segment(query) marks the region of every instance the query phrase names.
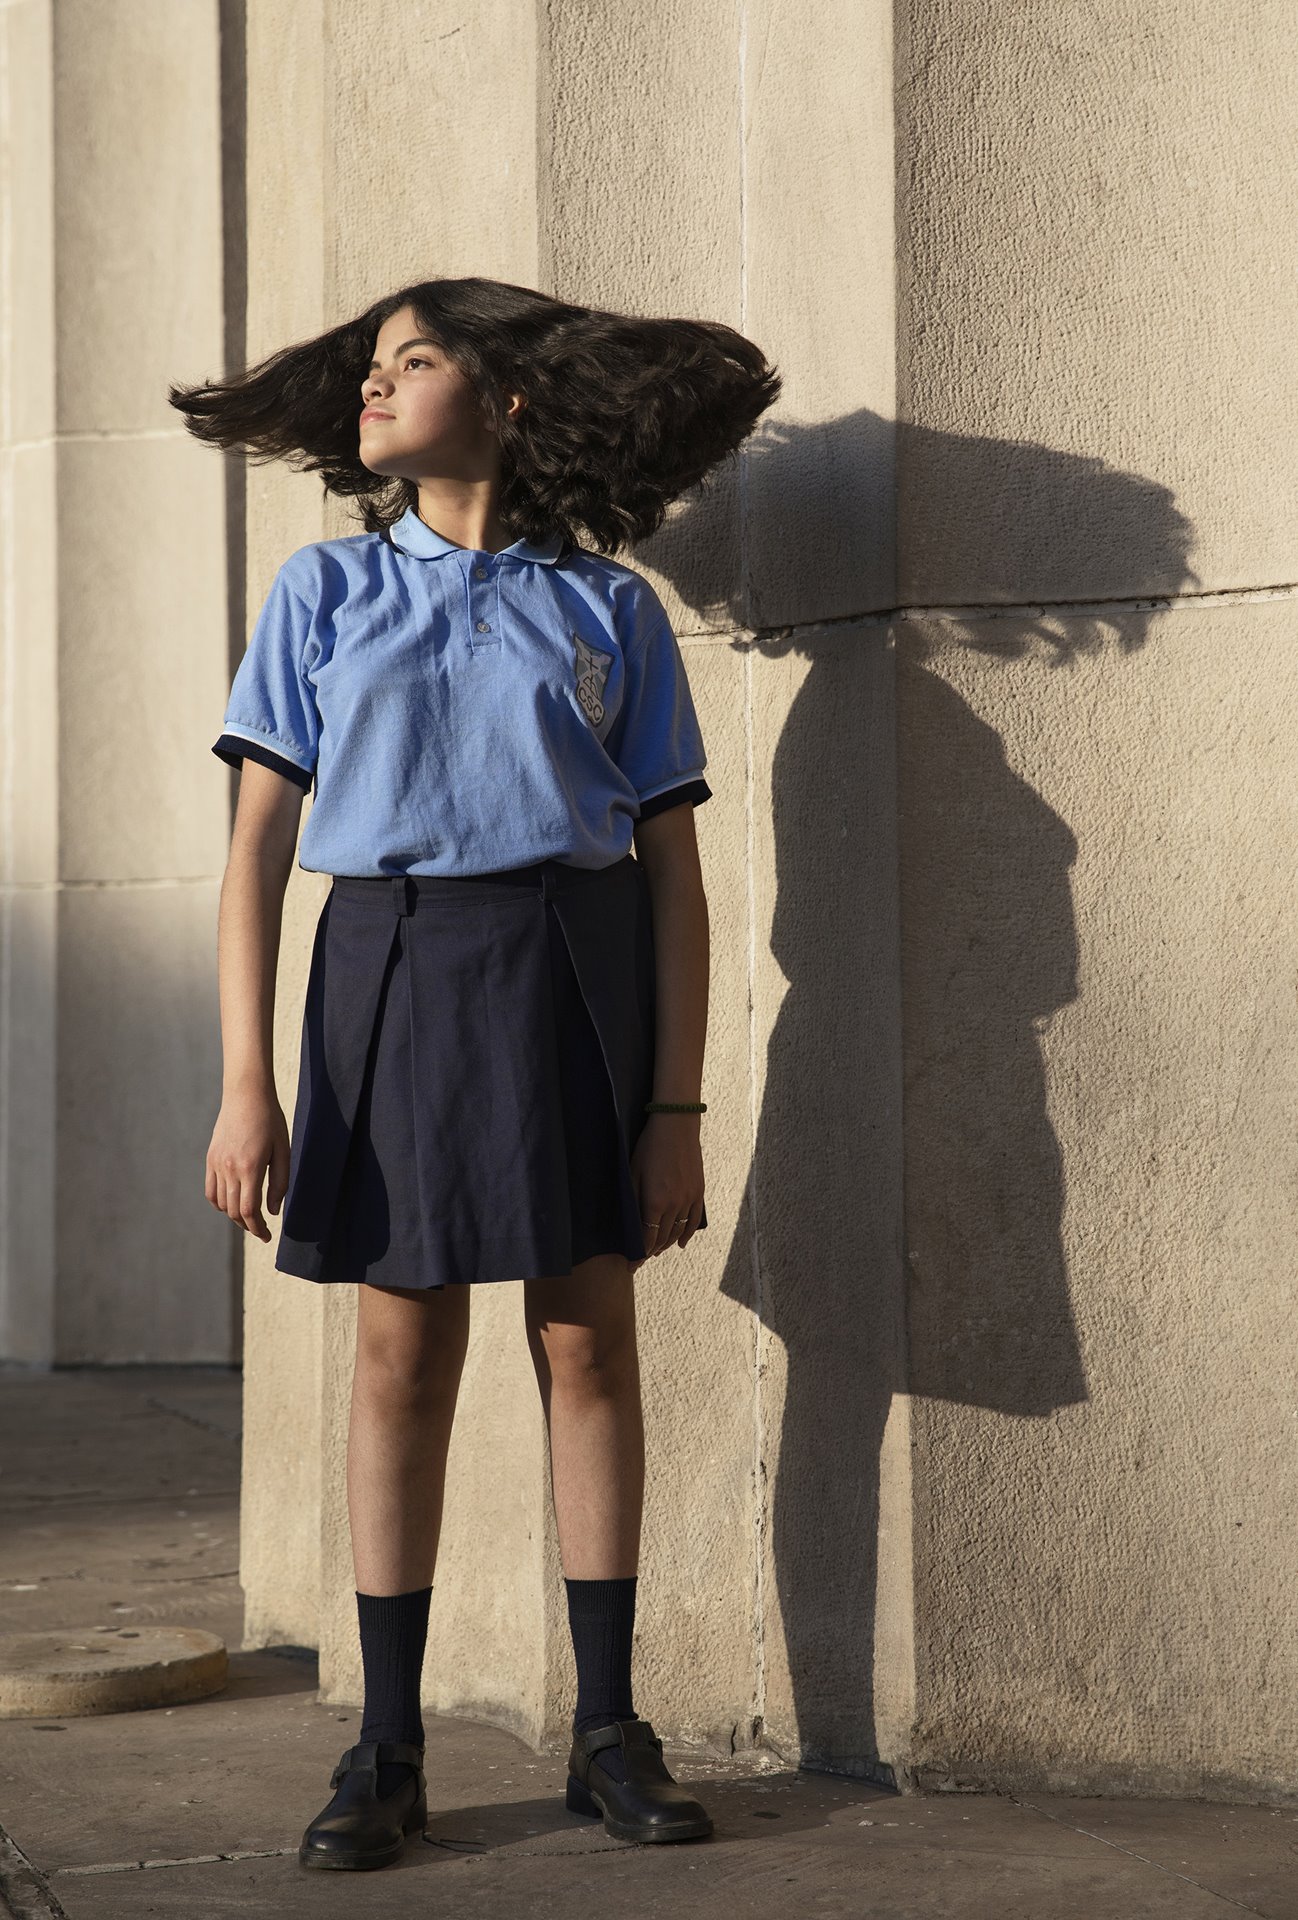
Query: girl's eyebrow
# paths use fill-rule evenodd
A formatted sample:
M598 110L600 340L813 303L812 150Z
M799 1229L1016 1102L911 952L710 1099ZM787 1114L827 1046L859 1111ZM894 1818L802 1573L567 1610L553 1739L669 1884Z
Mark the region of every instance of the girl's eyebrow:
M411 347L418 344L425 344L436 347L438 343L430 339L424 338L416 338L405 342L395 350L392 358L396 359ZM372 371L379 366L380 362L376 359L372 361L369 370Z

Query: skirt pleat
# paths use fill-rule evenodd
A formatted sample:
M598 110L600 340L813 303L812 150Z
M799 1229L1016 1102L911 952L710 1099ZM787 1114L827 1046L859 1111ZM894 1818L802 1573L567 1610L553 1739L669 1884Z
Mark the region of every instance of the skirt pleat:
M318 920L307 987L287 1190L275 1267L303 1278L417 1288L563 1273L601 1251L644 1259L643 1231L630 1162L653 1085L655 983L650 894L640 863L627 856L606 869L576 869L550 860L500 876L336 878Z

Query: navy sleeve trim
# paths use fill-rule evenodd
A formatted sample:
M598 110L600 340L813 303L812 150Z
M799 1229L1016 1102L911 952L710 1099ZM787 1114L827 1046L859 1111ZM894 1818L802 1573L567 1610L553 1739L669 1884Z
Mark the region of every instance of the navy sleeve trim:
M245 758L265 766L289 779L305 791L310 791L313 783L313 774L303 769L283 755L240 736L226 733L221 735L210 750L228 764L240 769Z
M657 794L641 802L637 824L659 812L688 801L696 807L712 797L711 789L703 778L697 777Z

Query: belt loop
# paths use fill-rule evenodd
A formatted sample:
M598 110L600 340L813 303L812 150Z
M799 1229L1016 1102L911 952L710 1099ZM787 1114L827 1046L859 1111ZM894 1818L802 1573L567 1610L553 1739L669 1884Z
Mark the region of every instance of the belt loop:
M398 915L407 915L414 911L413 895L414 891L409 875L394 876L392 883L392 898L394 910Z

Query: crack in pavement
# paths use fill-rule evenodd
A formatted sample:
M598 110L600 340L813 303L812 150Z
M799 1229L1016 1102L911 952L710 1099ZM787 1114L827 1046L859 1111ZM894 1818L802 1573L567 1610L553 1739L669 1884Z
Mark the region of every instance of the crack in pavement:
M1192 1876L1184 1874L1160 1861L1150 1858L1108 1836L1102 1835L1014 1795L1007 1794L1016 1803L1072 1831L1098 1841L1111 1848L1193 1886L1210 1897L1222 1900L1242 1912L1262 1917L1263 1910L1235 1898L1199 1881Z

